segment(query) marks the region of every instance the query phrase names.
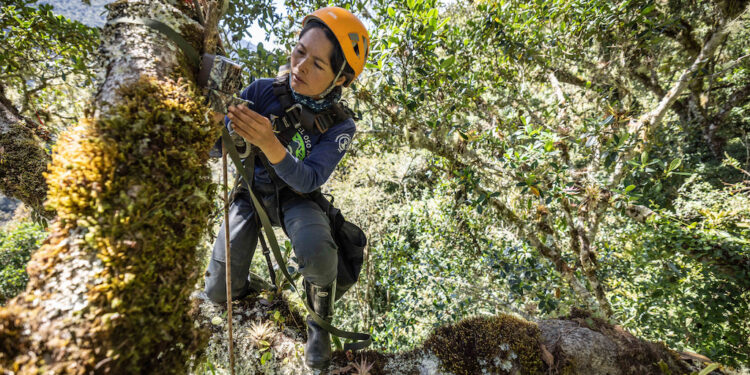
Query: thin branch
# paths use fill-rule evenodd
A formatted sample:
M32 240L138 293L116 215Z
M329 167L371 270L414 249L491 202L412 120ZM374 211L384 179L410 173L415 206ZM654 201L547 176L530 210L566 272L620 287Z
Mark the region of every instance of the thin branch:
M206 53L214 53L219 42L218 30L218 26L222 13L224 2L229 0L215 0L207 2L207 16L205 21L204 30L205 36L204 34L203 48Z
M569 267L560 254L555 248L544 244L535 233L530 230L524 221L519 218L505 203L496 198L491 198L490 202L493 208L498 212L500 217L514 226L523 238L527 241L545 257L553 263L556 269L568 283L581 300L590 307L594 308L599 305L596 300L586 288L580 282L577 278L573 269Z

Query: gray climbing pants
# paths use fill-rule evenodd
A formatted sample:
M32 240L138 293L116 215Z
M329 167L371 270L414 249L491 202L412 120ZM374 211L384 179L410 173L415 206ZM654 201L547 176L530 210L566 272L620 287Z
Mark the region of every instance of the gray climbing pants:
M336 243L332 237L329 219L315 202L304 199L295 199L281 204L284 226L292 244L302 276L310 283L318 285L328 285L336 279L338 257ZM229 209L231 256L231 282L233 298L247 294L249 269L258 241L259 221L247 190L239 190ZM210 299L217 303L225 303L227 295L226 290L225 263L225 232L223 222L214 245L212 254L205 277L205 292Z

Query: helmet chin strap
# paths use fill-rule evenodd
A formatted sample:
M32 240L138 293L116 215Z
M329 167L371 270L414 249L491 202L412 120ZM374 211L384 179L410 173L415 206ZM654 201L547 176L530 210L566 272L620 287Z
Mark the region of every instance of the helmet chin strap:
M346 66L346 61L344 61L341 67L332 82L330 86L323 92L316 97L321 98L322 98L329 94L335 87L336 86L336 82L343 72L343 71Z

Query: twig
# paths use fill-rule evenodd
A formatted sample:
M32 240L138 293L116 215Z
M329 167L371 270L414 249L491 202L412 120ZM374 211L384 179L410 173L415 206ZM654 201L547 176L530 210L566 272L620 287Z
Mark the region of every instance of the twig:
M223 171L224 199L224 204L225 256L225 272L227 299L227 313L228 335L228 346L230 362L230 373L234 375L233 335L232 328L232 306L231 267L230 234L229 219L228 214L229 208L228 187L227 164L227 148L234 145L223 145L222 160Z

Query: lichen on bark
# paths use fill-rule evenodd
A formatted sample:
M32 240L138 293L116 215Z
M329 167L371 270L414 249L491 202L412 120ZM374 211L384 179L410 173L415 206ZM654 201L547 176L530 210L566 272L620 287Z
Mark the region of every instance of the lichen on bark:
M189 296L200 275L198 244L213 206L210 198L215 191L206 162L210 148L218 135L192 79L192 68L187 65L179 49L159 33L141 25L117 24L105 26L102 35L103 64L107 75L88 113L59 138L47 178L49 206L56 209L58 215L42 248L34 254L28 268L30 280L26 291L0 310L0 371L20 374L43 373L143 373L157 370L161 373L185 373L189 355L202 345L206 335L192 327ZM195 28L195 23L182 13L181 2L135 0L112 3L108 20L124 16L158 18L180 32Z
M187 354L193 351L203 343L202 333L191 330L189 294L200 273L197 245L205 229L205 221L212 208L213 185L205 162L215 134L193 92L187 85L145 78L121 90L121 104L96 120L86 119L60 138L48 176L50 186L49 204L59 212L52 236L35 255L29 267L30 281L27 293L13 302L26 308L19 313L29 319L29 311L50 318L25 321L24 328L43 336L31 345L35 356L21 355L2 364L11 368L20 365L22 369L45 368L54 372L77 371L81 369L133 373L156 368L179 373L184 369ZM18 329L0 335L0 347L17 336Z

